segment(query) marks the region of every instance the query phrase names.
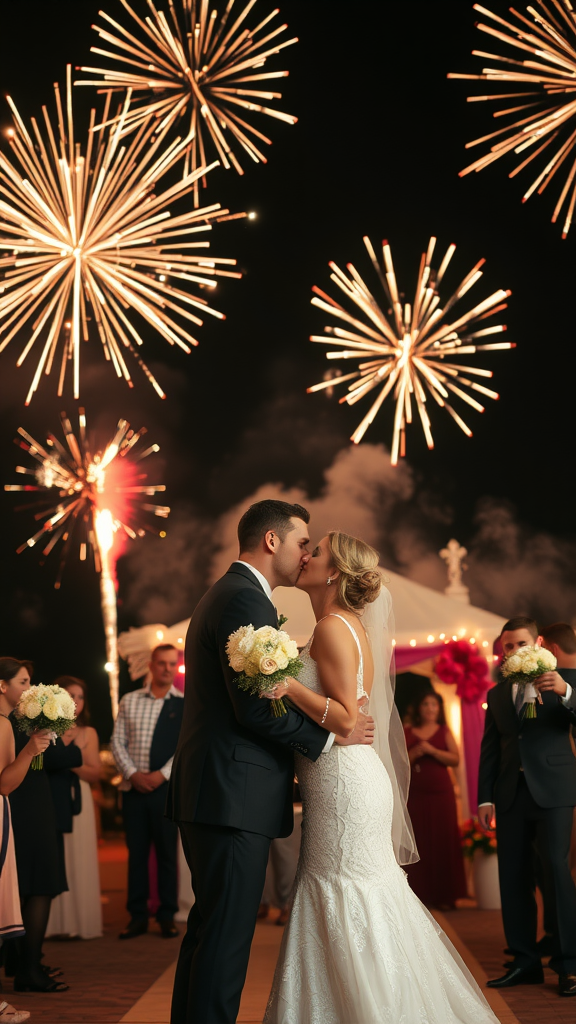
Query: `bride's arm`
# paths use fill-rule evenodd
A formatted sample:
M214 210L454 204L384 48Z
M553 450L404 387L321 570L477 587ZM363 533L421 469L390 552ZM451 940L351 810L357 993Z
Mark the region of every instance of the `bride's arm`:
M288 696L293 703L309 717L337 736L348 736L354 729L358 715L357 690L358 655L356 646L348 628L335 617L330 616L318 623L314 635L313 650L319 678L324 694L318 694L291 677L286 680L287 686L279 685L274 693L276 697ZM327 698L330 698L327 712Z

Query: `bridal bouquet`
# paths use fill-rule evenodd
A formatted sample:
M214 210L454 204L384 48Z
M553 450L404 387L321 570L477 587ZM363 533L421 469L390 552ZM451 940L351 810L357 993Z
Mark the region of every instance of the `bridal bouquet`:
M18 728L29 736L42 730L50 730L52 742L75 724L76 710L74 701L67 690L57 685L50 685L38 684L24 692L15 709L15 717ZM40 770L43 766L43 755L41 752L32 759L31 768Z
M554 670L557 664L556 659L552 653L544 648L536 646L526 646L519 649L513 654L505 658L501 666L502 675L513 683L517 683L525 692L526 704L525 718L536 718L536 699L542 704L541 695L534 689L533 681L546 672Z
M289 675L296 676L302 667L302 663L299 659L297 645L285 631L268 626L256 629L251 625L241 627L229 636L226 646L226 650L231 668L239 674L238 684L240 689L259 696L270 692ZM271 704L272 712L277 718L286 713L286 707L282 699L272 699Z

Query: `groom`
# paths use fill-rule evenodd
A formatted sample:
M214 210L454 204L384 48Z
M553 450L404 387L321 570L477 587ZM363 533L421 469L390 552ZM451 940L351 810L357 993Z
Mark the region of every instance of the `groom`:
M302 506L266 499L250 506L238 525L239 558L202 599L192 617L186 640L186 688L182 728L172 770L168 799L168 815L178 823L196 897L179 956L173 994L171 1024L235 1024L259 906L261 901L271 838L290 835L293 827L292 796L294 750L314 761L330 748L336 738L295 708L278 719L271 714L269 703L240 690L224 650L229 635L243 625L278 627L277 614L271 599L275 586L294 586L309 556L308 513ZM361 715L354 731L346 740L336 739L338 743L373 743L373 720Z

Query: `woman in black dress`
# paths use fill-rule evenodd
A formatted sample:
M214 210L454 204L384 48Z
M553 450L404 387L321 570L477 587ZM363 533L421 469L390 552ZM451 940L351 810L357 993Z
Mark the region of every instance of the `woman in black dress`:
M56 753L57 767L76 767L82 764L81 751L72 743L69 749L62 744L68 764L60 766L61 752L50 743L44 754L44 769L30 769L31 753L29 759L20 757L25 748L29 752L30 740L16 725L13 712L22 694L30 685L29 664L10 658L0 658L0 712L11 722L14 734L15 760L6 771L19 774L21 779L10 794L10 802L23 921L26 934L24 939L18 939L18 952L14 985L15 991L62 991L68 987L52 979L41 966L42 950L52 898L67 889L62 836L57 830L51 789L46 769L54 759Z

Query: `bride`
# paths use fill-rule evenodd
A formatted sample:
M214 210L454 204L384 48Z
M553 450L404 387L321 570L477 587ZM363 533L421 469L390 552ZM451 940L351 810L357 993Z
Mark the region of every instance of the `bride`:
M347 735L354 727L359 708L370 711L376 722L375 746L334 746L314 763L296 753L296 769L303 800L302 843L291 916L285 931L264 1024L497 1024L497 1020L454 947L409 887L401 865L418 859L406 805L409 765L402 728L394 702L389 666L392 652L391 599L378 568L378 553L366 543L337 531L322 539L303 569L296 585L310 596L318 625L301 656L304 665L298 680L289 679L270 696L287 696L307 715L338 735Z

